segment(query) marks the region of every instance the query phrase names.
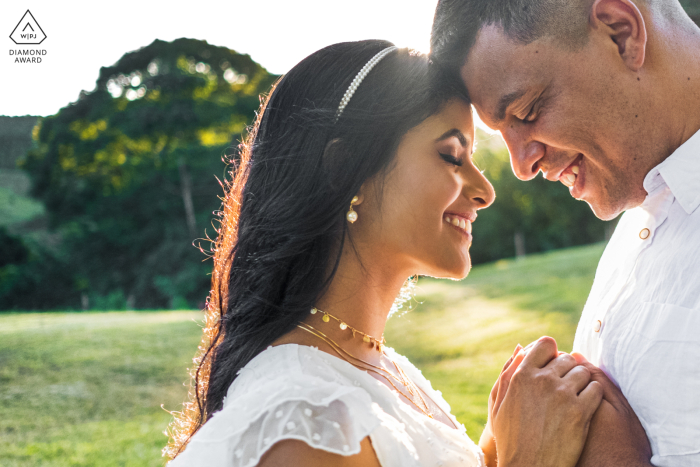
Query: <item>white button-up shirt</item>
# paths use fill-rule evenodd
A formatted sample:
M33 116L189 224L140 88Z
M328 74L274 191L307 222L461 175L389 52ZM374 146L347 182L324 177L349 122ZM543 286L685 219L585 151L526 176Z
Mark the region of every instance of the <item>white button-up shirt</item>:
M700 130L645 177L644 187L648 194L642 205L626 212L622 217L600 261L593 286L577 329L574 348L604 370L621 389L645 428L653 451L652 463L657 466L700 466L700 208Z

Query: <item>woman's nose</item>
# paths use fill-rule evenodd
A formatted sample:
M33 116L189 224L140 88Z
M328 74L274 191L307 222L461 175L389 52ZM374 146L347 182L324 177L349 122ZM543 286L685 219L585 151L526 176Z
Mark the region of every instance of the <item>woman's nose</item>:
M478 169L474 168L473 176L466 180L465 187L465 194L475 205L476 209L482 209L491 205L495 199L495 192L493 187L488 180Z

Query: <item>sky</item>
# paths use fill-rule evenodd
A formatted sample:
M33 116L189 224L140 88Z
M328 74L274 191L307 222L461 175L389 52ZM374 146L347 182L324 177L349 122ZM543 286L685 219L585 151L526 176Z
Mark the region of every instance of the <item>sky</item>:
M436 0L359 0L349 1L327 0L212 0L196 2L140 0L132 2L98 2L94 0L3 0L0 5L0 115L51 115L78 98L80 91L94 89L100 67L112 65L124 54L150 44L155 39L169 41L182 37L205 40L214 45L227 47L246 54L273 73L281 75L310 53L332 43L365 39L387 39L402 47L411 47L424 52L429 51L429 36ZM16 45L10 36L28 9L47 36L40 45ZM25 48L47 50L40 63L16 63L11 51Z

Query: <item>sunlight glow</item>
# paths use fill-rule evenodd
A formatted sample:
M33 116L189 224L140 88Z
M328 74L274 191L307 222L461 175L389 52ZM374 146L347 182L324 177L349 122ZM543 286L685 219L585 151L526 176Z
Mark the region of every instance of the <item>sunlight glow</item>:
M148 73L152 76L156 76L158 74L159 70L158 64L154 61L153 61L148 65L147 69Z
M486 133L490 135L496 135L496 134L500 135L500 132L498 130L494 130L489 127L480 119L476 110L473 110L472 115L473 115L473 119L476 127L482 130Z
M110 79L107 83L107 89L113 98L117 98L121 96L123 92L123 88L116 81L112 79Z
M111 5L82 0L71 0L69 9L60 2L48 0L33 0L32 13L48 35L41 47L47 50L46 60L32 67L17 64L10 60L0 61L0 88L13 90L2 96L0 115L50 115L77 99L81 90L93 91L100 68L114 65L125 53L147 46L156 39L170 41L183 37L205 40L214 45L227 47L247 55L273 73L283 74L305 57L317 50L333 43L369 39L387 39L402 47L410 47L422 52L429 52L429 38L436 0L356 0L351 3L322 0L239 0L235 1L213 0L197 8L175 8L153 0L140 0L138 16L128 9L114 9ZM137 89L144 81L144 76L114 76L107 85L107 89L114 98L127 94L130 99L138 98ZM6 2L3 6L0 21L10 31L26 10L26 4ZM232 84L244 84L248 79L228 65L222 70L232 69L226 80ZM187 62L188 72L208 74L206 63ZM152 76L159 73L159 63L151 62L145 70ZM46 76L51 76L52 86L46 86ZM230 18L238 18L233 29ZM80 59L76 60L76 50L80 50ZM88 36L99 40L84 40Z

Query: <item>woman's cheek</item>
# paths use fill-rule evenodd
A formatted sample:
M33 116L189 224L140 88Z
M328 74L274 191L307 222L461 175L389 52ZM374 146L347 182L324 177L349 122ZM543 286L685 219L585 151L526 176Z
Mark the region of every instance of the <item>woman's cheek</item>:
M435 183L436 195L444 206L443 211L458 199L460 195L462 186L457 178L451 174L448 176L441 177L442 181L438 183Z

